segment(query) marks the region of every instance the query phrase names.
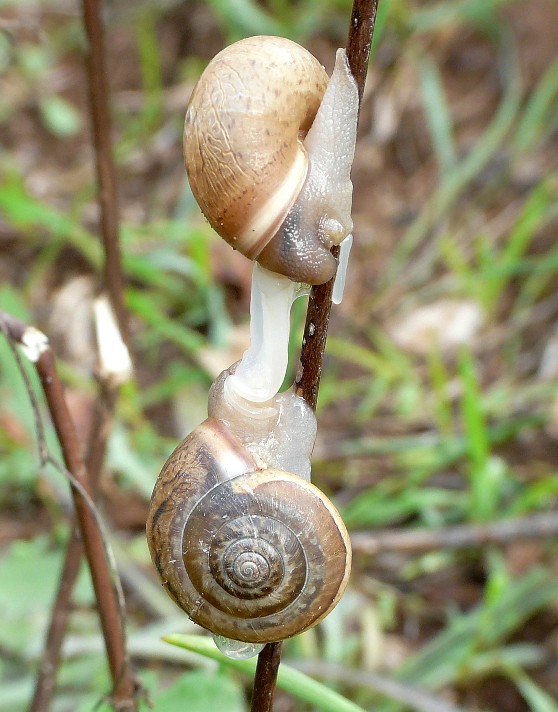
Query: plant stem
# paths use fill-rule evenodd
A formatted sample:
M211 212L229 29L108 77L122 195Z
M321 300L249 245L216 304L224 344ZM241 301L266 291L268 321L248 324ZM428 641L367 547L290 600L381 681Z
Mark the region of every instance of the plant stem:
M89 564L107 650L107 655L114 686L112 694L114 705L119 709L133 709L138 707L134 698L135 690L135 682L129 666L125 642L124 622L121 617L120 604L108 565L101 533L94 515L85 499L76 488L72 487L75 507L80 526L85 551ZM53 354L50 348L41 355L36 365L61 447L67 468L91 497L93 493L84 463L80 453L80 444L64 398L63 388L58 376Z
M0 327L11 341L27 346L30 341L36 343L36 335L43 337L31 358L39 376L53 423L61 448L66 468L71 476L72 494L77 518L94 588L113 685L111 700L115 708L124 711L137 710L136 685L129 663L125 641L124 622L121 613L121 602L111 573L101 530L92 506L93 488L81 452L80 443L65 398L62 384L59 378L53 353L44 335L9 315L0 312ZM39 445L44 449L44 442Z
M254 684L252 696L251 712L266 712L272 709L277 678L281 657L282 641L265 645L263 649L259 654L254 678Z
M427 529L396 531L356 532L351 535L351 543L354 551L367 555L376 555L385 551L416 554L439 549L447 550L480 547L489 544L507 544L511 541L533 539L549 539L558 536L558 512L550 512L515 518L505 519L488 523L458 525L431 530Z
M296 384L296 390L315 411L317 402L322 365L326 342L334 279L327 283L312 288L309 299L300 359L302 368L301 374ZM378 0L354 0L347 44L347 56L350 67L357 84L360 100L362 99L366 77L371 44L378 4ZM281 650L281 643L271 643L266 645L259 655L253 690L251 712L271 712L273 704L273 699L280 662ZM339 248L333 248L332 252L337 258Z
M111 141L111 122L109 109L104 34L100 9L102 0L82 0L83 20L88 40L88 52L86 58L89 104L92 126L98 188L98 199L100 208L101 230L105 253L104 282L119 329L125 342L129 342L128 320L124 304L124 284L119 236L118 186Z
M83 543L77 520L74 518L71 535L67 545L66 553L57 591L53 606L42 657L37 674L33 696L28 712L46 712L50 707L61 657L61 650L65 635L69 616L73 590L79 573L83 554ZM92 490L96 491L102 468L118 390L109 384L101 383L101 394L96 408L95 421L90 437L86 467Z

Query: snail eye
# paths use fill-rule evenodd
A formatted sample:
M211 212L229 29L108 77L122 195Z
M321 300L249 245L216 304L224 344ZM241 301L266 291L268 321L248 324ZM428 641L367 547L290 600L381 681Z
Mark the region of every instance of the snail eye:
M328 217L322 221L321 230L322 240L326 246L330 247L334 245L339 245L340 243L346 235L346 231L342 224L335 218Z

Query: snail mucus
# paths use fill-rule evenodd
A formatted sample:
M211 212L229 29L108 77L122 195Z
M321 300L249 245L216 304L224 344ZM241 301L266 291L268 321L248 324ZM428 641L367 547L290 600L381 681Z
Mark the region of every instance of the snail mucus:
M333 504L310 481L310 457L317 429L313 411L292 389L279 393L287 369L291 303L308 289L302 286L327 282L336 274L337 262L329 250L340 243L344 264L350 244L352 187L350 176L356 138L358 93L343 50L338 50L331 80L317 60L302 47L284 38L259 36L237 42L219 53L209 64L192 93L185 120L184 141L185 164L192 191L209 223L230 245L254 261L251 301L250 345L241 360L220 375L210 390L207 419L182 441L165 464L154 488L147 524L149 551L168 593L192 620L219 636L246 644L263 644L294 636L319 622L338 602L348 582L351 556L347 531ZM335 290L338 302L343 285L338 275Z

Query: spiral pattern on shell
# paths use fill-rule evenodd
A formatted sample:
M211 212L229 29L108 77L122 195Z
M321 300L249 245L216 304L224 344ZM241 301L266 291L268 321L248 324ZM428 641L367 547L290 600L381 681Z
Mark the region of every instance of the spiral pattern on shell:
M208 422L220 429L219 421L206 421L173 454L163 469L154 493L148 524L148 537L153 558L169 593L195 622L217 634L252 643L264 643L280 640L302 632L322 619L335 605L344 591L350 568L350 551L347 533L337 511L320 490L297 476L278 470L270 469L241 474L223 481L217 472L221 468L213 460L214 454L226 461L223 467L239 467L242 448L234 446L224 457L214 450L215 440L207 440ZM200 467L205 467L207 492L198 492ZM251 467L250 454L244 467ZM219 441L228 434L219 431ZM189 449L196 444L195 454Z

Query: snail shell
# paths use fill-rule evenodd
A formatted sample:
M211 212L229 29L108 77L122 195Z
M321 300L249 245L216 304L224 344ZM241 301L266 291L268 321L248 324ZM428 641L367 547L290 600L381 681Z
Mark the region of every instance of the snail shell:
M352 191L349 175L354 151L358 105L356 86L347 65L339 71L344 75L329 97L335 119L328 119L324 137L319 137L317 153L322 164L301 206L297 202L309 173L309 155L303 141L315 119L328 85L328 75L318 61L306 50L292 41L280 37L258 36L240 41L224 49L210 62L193 91L186 115L184 131L184 150L185 166L193 193L209 223L232 246L251 259L256 259L266 268L300 282L319 285L335 275L336 263L329 250L351 231L350 206ZM331 215L324 211L324 204L336 203L338 194L348 192L349 204L339 221L335 204ZM343 144L344 137L349 139L346 150L342 147L344 183L341 187L336 181L339 174L338 143ZM298 228L305 218L311 223L310 229Z
M318 622L336 605L346 586L350 570L350 545L344 524L330 501L315 487L298 476L276 469L258 469L257 461L230 432L222 421L210 417L178 446L162 469L153 494L147 525L148 540L152 558L169 594L193 621L219 635L246 642L263 643L277 641L300 633Z

